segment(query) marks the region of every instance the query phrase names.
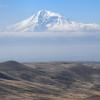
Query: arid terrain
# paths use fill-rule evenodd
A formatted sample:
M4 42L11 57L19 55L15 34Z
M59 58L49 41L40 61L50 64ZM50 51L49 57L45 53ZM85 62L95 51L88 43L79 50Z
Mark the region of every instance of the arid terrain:
M9 61L1 63L0 64L0 100L100 100L100 63L98 62L50 62L42 63L44 62L38 63L21 63L14 61Z

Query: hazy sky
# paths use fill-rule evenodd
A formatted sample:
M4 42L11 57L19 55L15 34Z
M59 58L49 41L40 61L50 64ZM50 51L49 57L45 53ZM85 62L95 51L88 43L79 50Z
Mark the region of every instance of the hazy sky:
M91 61L95 60L95 61L100 59L100 34L99 36L93 35L95 36L91 36L77 37L78 36L72 37L26 37L13 37L7 36L9 37L2 37L0 34L0 61L10 60L27 61L47 61L45 60L51 61L55 61L66 60L64 61L71 60L87 60ZM88 23L96 23L100 24L100 0L0 0L0 28L4 28L5 27L13 24L29 17L35 13L42 9L46 9L52 11L57 12L66 17L79 22Z

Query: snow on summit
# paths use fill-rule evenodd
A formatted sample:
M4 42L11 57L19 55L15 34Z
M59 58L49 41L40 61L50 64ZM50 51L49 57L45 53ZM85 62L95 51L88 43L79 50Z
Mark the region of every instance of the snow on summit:
M41 10L39 11L35 14L34 14L30 17L25 20L22 21L10 26L11 27L7 27L6 31L19 32L63 32L61 31L66 32L66 31L69 32L81 32L96 31L100 31L100 25L95 23L87 23L87 24L79 22L69 20L61 15L57 13L46 10Z

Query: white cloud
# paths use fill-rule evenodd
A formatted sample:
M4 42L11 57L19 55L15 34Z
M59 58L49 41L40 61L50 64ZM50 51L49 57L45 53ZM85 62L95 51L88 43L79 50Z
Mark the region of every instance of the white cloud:
M68 31L79 32L79 31L83 32L86 31L84 32L88 31L86 32L91 31L100 31L100 25L98 24L93 23L95 24L88 24L73 22L69 23L61 24L57 24L48 28L50 31Z
M78 31L74 32L75 31L72 32L68 31L70 32L66 31L68 32L0 32L0 37L11 37L9 36L16 37L76 37L89 36L100 36L100 32L99 31L93 32L82 32Z

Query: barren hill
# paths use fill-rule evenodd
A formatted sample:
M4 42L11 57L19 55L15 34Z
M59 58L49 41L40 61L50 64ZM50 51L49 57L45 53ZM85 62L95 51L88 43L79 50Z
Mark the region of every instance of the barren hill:
M0 64L0 100L43 100L99 100L100 98L100 63L96 62L56 62L36 63L21 63L14 61L9 61L1 63Z

